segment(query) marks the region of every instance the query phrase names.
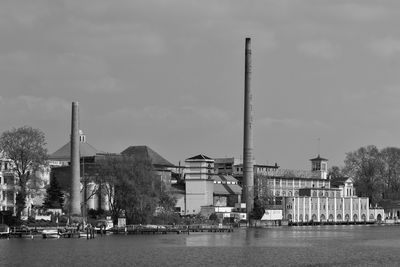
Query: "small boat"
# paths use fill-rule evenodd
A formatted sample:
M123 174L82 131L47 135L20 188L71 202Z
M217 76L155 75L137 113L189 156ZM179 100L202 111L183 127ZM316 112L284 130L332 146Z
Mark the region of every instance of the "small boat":
M60 235L57 229L50 229L48 230L43 230L42 234L43 238L60 238Z
M104 232L103 233L111 232L111 231L114 227L112 220L103 219L96 221L96 226L94 228L97 234L98 233Z

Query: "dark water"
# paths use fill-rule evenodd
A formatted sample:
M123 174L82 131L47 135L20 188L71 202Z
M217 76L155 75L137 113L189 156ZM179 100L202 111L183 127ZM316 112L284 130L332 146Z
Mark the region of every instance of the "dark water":
M48 240L39 238L35 239L20 239L0 240L0 266L311 266L400 266L400 226L315 226L313 227L289 227L258 229L238 229L232 233L192 233L188 235L137 235L131 236L117 235L97 238L93 240L79 239L68 239Z

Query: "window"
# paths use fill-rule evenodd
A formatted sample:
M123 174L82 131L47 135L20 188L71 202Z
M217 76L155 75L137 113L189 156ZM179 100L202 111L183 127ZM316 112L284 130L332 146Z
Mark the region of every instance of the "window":
M327 164L326 163L322 163L321 166L321 170L326 171L327 169Z

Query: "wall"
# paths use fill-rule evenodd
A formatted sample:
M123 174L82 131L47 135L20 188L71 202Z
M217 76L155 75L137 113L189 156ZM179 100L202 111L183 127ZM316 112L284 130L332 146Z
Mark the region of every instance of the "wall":
M212 180L186 180L186 214L190 215L191 214L197 214L201 211L201 206L213 205L213 186L214 184Z
M334 222L346 221L353 222L358 222L369 221L369 198L350 197L346 198L318 197L285 197L286 203L284 207L284 219L294 222L307 222L312 220L318 222L325 222L329 221Z

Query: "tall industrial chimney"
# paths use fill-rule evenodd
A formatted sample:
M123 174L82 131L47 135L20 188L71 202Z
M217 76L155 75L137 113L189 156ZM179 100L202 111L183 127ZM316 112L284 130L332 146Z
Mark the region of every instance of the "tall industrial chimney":
M80 162L79 139L79 113L78 102L72 102L72 109L71 132L71 142L70 140L71 148L70 150L71 152L71 204L70 211L71 215L81 216L81 212L80 201L81 203L80 194Z
M250 84L251 80L251 39L246 37L245 44L245 82L244 87L245 91L244 96L244 131L243 154L243 173L244 191L244 195L246 203L246 208L247 218L248 222L250 218L250 213L252 212L254 205L254 180L253 157L253 144L252 127L253 117L252 96Z

